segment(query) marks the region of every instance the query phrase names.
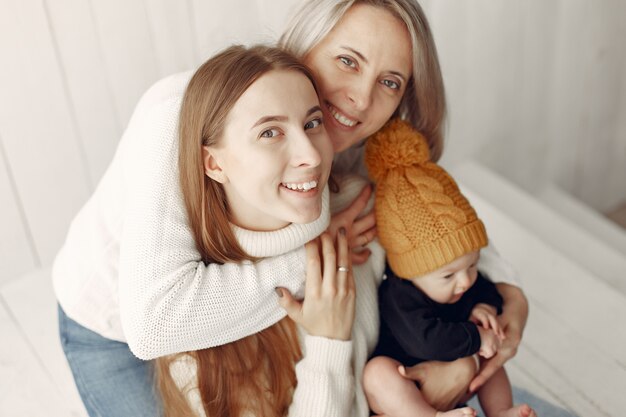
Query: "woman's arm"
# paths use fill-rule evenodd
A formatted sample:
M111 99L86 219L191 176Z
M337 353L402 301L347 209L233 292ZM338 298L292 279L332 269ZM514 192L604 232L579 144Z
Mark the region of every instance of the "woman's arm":
M188 224L178 176L178 118L181 101L188 77L177 76L162 81L149 90L138 105L121 142L114 163L120 174L117 189L110 193L109 209L123 211L121 224L114 224L110 227L119 229L120 238L119 257L119 294L120 314L126 338L133 353L143 360L173 353L201 349L240 339L279 321L285 314L278 304L275 286L285 287L295 294L301 290L305 274L304 248L254 263L220 265L203 263ZM301 245L317 235L319 231L310 236L303 234Z
M402 355L394 358L400 361L416 363L425 359L437 361L452 361L462 357L470 356L478 352L481 346L481 339L477 325L469 321L455 321L440 317L436 312L431 301L409 281L395 276L389 276L381 285L378 292L381 322L381 331L378 349L382 355L395 356L397 351L401 351ZM466 301L462 299L456 307L465 310L461 305Z
M329 339L321 337L306 336L304 342L305 357L296 366L297 385L289 411L289 416L302 417L312 416L310 417L329 416L344 417L349 416L354 405L355 381L351 363L353 342Z
M521 281L517 273L512 266L501 257L492 244L482 249L478 269L489 277L495 283L499 293L503 298L503 312L498 318L506 336L498 353L491 358L482 362L478 375L474 378L470 385L470 391L475 392L481 386L507 361L516 354L528 316L528 302L520 286Z
M526 298L521 289L516 286L504 283L497 283L496 285L500 294L504 299L503 312L498 318L506 337L503 341L496 355L481 362L481 366L478 375L471 381L469 389L471 393L476 392L505 362L514 357L522 338L523 331L525 327L528 315L528 303Z
M417 381L422 385L426 384L430 403L448 404L452 401L456 401L459 397L459 392L463 392L467 389L472 393L476 392L503 364L515 355L521 339L528 315L528 302L522 290L515 285L504 283L496 283L496 287L503 299L503 313L497 317L506 336L495 356L489 359L483 359L478 373L474 376L471 365L473 361L461 360L453 362L438 362L434 361L424 362L406 369L406 377ZM469 376L471 380L468 388L467 381ZM455 385L451 385L450 381L455 381Z

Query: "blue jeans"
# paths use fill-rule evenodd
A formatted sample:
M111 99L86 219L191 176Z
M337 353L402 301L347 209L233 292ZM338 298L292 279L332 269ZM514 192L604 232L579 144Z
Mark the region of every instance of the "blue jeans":
M80 395L90 417L154 417L162 414L158 398L154 386L154 378L152 362L139 360L131 352L127 344L102 337L98 334L82 326L68 317L59 305L58 313L60 340Z
M534 409L538 417L576 417L573 413L558 406L548 402L523 389L514 386L512 387L513 397L513 403L516 404L526 403ZM479 412L479 416L484 414L481 409L476 396L475 396L469 401L468 405L474 408Z

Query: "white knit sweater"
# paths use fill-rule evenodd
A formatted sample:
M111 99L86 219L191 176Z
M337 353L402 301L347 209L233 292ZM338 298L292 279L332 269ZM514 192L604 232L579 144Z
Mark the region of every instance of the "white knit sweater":
M270 326L284 317L286 313L277 305L275 287L283 286L295 294L300 293L305 273L304 243L319 235L328 226L329 216L327 195L320 219L305 225L291 225L277 232L282 239L263 240L252 249L246 238L240 239L244 249L254 256L271 256L257 263L203 265L187 221L179 180L177 164L178 150L178 118L182 95L192 73L182 73L160 81L142 97L120 142L113 160L94 193L72 222L67 238L54 263L52 277L57 299L69 317L86 327L108 338L127 342L134 354L145 360L168 354L210 347L242 338ZM270 257L275 253L281 253L280 258Z
M352 266L356 287L356 300L355 317L351 341L341 341L307 335L303 329L299 328L300 343L302 348L303 357L296 365L297 386L288 415L292 417L349 417L368 417L369 410L362 386L362 375L364 367L377 342L379 327L379 317L377 299L377 290L383 275L385 263L384 252L381 246L376 241L367 245L372 254L365 264ZM185 394L192 408L199 417L205 417L197 388L196 367L194 360L186 355L179 358L172 364L171 371L174 379L179 387ZM336 212L347 206L367 183L362 177L352 176L340 180L340 193L331 195L332 212ZM239 238L245 238L250 244L247 249L255 251L254 242L265 247L269 244L284 248L284 237L275 232L257 233L239 229Z
M272 243L268 253L283 253L278 257L272 256L255 263L204 266L187 223L185 209L178 180L178 118L182 97L192 72L173 75L158 82L146 92L138 104L111 163L94 193L72 222L67 238L54 263L52 277L57 299L70 318L107 338L127 342L134 354L143 359L150 359L168 354L211 347L243 338L279 321L285 314L276 301L275 287L282 286L297 294L301 294L305 271L304 243L317 235L328 221L327 210L319 220L310 225L292 225L282 231L284 238ZM489 265L483 265L484 260L491 257L484 249L479 268L499 280L511 281L513 274L508 266L495 254ZM346 170L362 170L362 148L354 147L339 155L335 165ZM243 238L244 249L249 249Z

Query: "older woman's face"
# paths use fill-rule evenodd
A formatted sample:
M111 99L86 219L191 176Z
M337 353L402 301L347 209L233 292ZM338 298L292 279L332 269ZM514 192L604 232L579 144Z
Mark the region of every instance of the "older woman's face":
M304 61L312 70L318 83L320 100L325 118L325 124L336 152L340 152L377 131L388 121L400 102L412 73L412 52L409 32L403 22L384 9L367 5L356 5L350 8L330 33L304 57Z

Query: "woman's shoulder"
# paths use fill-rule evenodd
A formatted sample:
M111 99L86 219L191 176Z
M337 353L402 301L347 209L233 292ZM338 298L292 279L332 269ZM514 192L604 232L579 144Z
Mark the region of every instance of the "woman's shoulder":
M130 137L134 138L132 142L140 146L137 150L143 154L146 150L141 147L158 140L162 143L168 143L175 139L180 109L185 91L193 72L187 71L168 76L154 83L141 97L134 110L123 137ZM169 138L169 141L164 141L163 137Z
M143 95L138 103L138 107L149 107L173 100L181 100L184 94L186 88L194 72L190 70L173 74L156 81Z

